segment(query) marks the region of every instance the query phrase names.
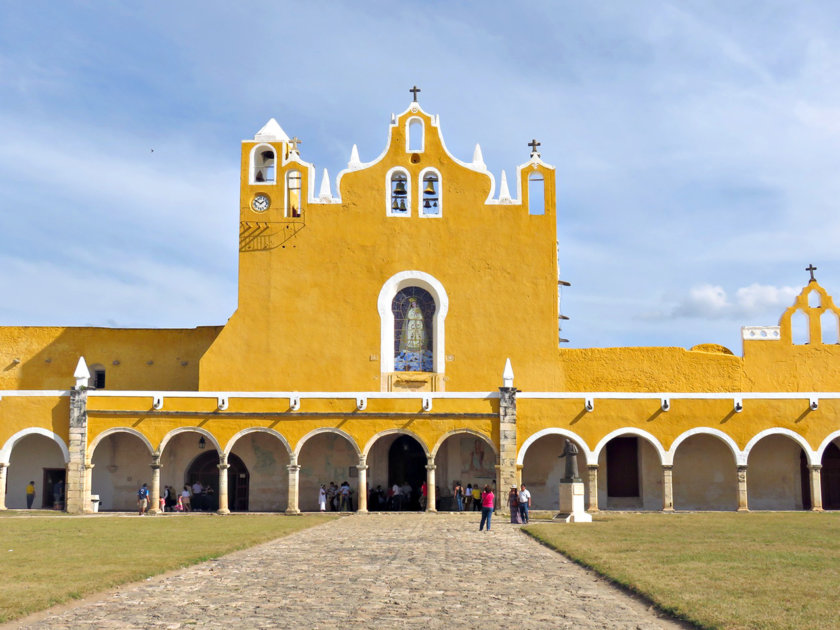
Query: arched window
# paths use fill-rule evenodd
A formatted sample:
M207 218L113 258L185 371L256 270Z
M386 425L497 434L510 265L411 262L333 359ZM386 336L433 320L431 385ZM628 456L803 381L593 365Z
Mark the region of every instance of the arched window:
M412 118L407 122L406 147L407 152L424 152L424 122L419 118Z
M411 201L409 180L407 172L401 169L393 169L389 171L388 180L388 201L387 214L391 216L410 216Z
M285 217L301 217L301 192L302 184L301 171L293 170L287 173L286 178L286 206Z
M430 372L434 371L434 355L433 351L434 317L436 307L434 299L428 291L416 286L409 286L399 291L392 301L391 307L394 318L394 371L415 371Z
M801 310L797 310L791 317L791 323L792 343L796 345L802 345L810 343L810 334L809 319L805 312Z
M422 199L420 205L420 212L421 216L441 216L440 176L435 170L427 169L421 173L421 181Z
M529 175L528 180L528 189L529 211L530 215L545 215L545 190L543 173L536 171Z
M251 161L252 171L251 183L275 183L276 179L275 166L275 150L269 145L260 145L254 148Z

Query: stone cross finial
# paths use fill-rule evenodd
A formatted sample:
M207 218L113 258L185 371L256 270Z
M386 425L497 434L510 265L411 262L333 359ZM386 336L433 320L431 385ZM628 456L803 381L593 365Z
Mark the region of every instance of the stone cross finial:
M295 152L299 152L298 145L299 144L303 142L299 139L296 136L289 140L289 142L292 146L291 150Z
M416 84L409 90L413 95L413 102L417 102L417 93L421 92L421 89L417 88Z
M532 141L527 145L531 147L531 155L532 157L536 155L538 158L540 155L538 151L537 152L537 147L541 146L540 142L536 141L536 139L532 139Z
M812 264L809 264L809 265L805 270L810 272L810 278L809 282L815 282L816 280L814 275L814 271L818 269Z

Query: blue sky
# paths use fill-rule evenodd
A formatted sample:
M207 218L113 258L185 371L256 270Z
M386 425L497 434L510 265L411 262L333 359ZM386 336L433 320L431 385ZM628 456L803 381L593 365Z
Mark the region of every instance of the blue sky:
M573 347L720 343L740 354L740 325L773 325L808 279L804 267L813 262L822 285L840 296L840 23L840 5L828 2L531 2L526 10L508 2L294 2L62 3L0 2L0 324L183 327L224 323L236 306L239 144L274 116L288 133L303 138L302 157L336 176L357 143L362 161L375 158L384 147L390 113L404 110L417 83L424 110L438 114L448 148L467 161L478 141L489 169L497 175L527 160L529 139L540 139L543 159L556 166L561 275L574 285L564 291L565 332Z

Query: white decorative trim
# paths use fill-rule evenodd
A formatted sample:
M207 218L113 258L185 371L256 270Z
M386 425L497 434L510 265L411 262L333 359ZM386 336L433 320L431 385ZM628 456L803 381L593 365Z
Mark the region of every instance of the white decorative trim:
M523 465L525 456L528 449L534 442L543 437L549 435L559 435L575 442L577 446L582 448L588 465L597 465L597 457L593 458L593 454L585 440L573 432L562 428L545 428L534 433L525 440L520 447L516 462L517 465Z
M828 435L823 441L815 453L813 461L809 462L811 465L820 464L822 463L822 459L824 455L825 450L829 444L835 440L835 439L840 438L840 430L837 430Z
M407 429L399 428L395 428L393 429L388 429L375 434L366 444L363 451L360 456L366 459L369 455L374 443L380 438L390 435L406 435L411 437L420 444L428 460L430 456L430 452L424 441L415 433Z
M660 456L660 463L664 464L666 456L666 452L657 438L647 431L633 427L625 427L614 430L601 439L592 454L592 461L588 461L588 465L597 465L600 454L603 449L611 439L624 435L631 435L644 438L653 446Z
M811 446L805 438L799 434L789 429L780 427L777 427L764 430L752 437L746 445L743 451L743 465L747 464L750 452L755 445L763 438L772 435L783 435L795 441L803 450L806 454L810 465L819 464L821 459L822 451L813 451Z
M249 427L238 432L230 438L225 447L223 452L225 459L229 456L235 444L238 440L246 435L253 433L264 433L276 438L282 443L291 460L292 454L292 450L288 442L284 436L275 430L267 427Z
M298 460L303 447L308 440L320 434L329 433L338 435L346 439L351 444L357 456L361 458L362 454L354 438L346 432L340 429L332 427L321 427L311 431L302 437L298 442L294 450L294 460Z
M31 427L19 431L14 434L8 439L0 450L0 463L9 465L10 459L15 444L23 438L32 435L39 435L53 440L59 447L63 455L65 464L69 462L69 450L63 439L57 434L49 430L38 427Z
M251 149L249 156L249 170L248 181L249 185L276 185L278 180L278 173L281 160L278 156L278 150L274 145L263 142L255 145ZM270 149L274 155L274 176L273 180L268 180L258 183L255 179L256 164L255 166L255 156L258 149Z
M471 435L475 437L480 438L488 445L490 446L496 459L498 459L498 452L495 445L489 437L473 429L462 428L449 431L440 437L437 442L433 447L430 454L430 458L434 459L442 445L449 438L458 435Z
M717 438L724 442L730 449L737 465L746 465L746 456L738 447L733 438L718 429L707 427L698 427L686 431L678 436L672 443L670 448L665 454L662 465L673 466L676 451L680 444L690 437L697 435L709 435Z
M390 217L412 217L412 194L413 186L410 174L406 169L400 166L395 166L387 171L385 178L386 210L386 215ZM392 195L391 178L394 173L399 173L404 175L406 179L406 186L407 192L405 201L406 203L406 213L399 212L395 213L392 208Z
M103 439L108 436L120 433L128 434L140 439L147 447L151 456L154 456L155 450L149 439L142 433L130 427L113 427L103 431L96 436L87 447L87 457L92 458L96 448Z
M295 395L301 399L351 399L361 397L377 399L421 399L425 397L431 397L437 399L482 399L487 400L498 399L501 394L497 391L475 392L384 392L378 391L326 392L258 391L182 391L172 390L164 392L167 398L184 398L193 399L198 398L212 400L222 396L230 398L253 399L270 399L289 398ZM97 390L88 392L88 397L97 397L108 398L112 397L143 398L153 397L157 392L128 390ZM32 393L26 392L31 396L38 396L45 395L40 391ZM3 395L13 396L18 392L3 392Z
M160 394L156 394L153 398L153 410L159 410L163 408L164 401L164 397Z
M260 142L269 141L274 141L289 142L289 137L288 136L273 116L254 136L254 141Z
M780 340L780 326L742 326L741 331L743 340Z
M443 179L439 169L432 167L427 167L420 171L418 181L418 216L421 218L442 218L443 204L443 196L442 192L443 186ZM437 209L437 213L426 213L423 208L424 192L424 178L427 173L434 173L437 177L437 191L438 197L437 201L438 205Z
M424 272L411 270L397 273L384 283L378 297L377 306L381 322L380 364L382 373L394 372L394 319L391 302L399 291L409 286L417 286L428 291L435 301L436 307L433 323L433 345L434 371L442 375L445 371L445 320L449 305L448 296L443 286L436 278ZM427 397L427 393L417 397Z
M198 433L207 438L220 455L224 452L223 451L219 443L211 433L205 429L195 426L187 426L174 429L167 433L163 438L157 450L158 453L162 454L169 441L177 435L183 433Z
M422 153L425 151L426 137L425 121L419 116L411 116L405 120L405 149L407 153ZM412 122L418 122L420 125L422 137L421 138L421 149L412 149L410 144L411 136L410 130Z
M814 397L822 399L840 399L840 392L617 392L582 392L517 392L517 398L544 399L578 399L590 397L594 399L623 400L652 399L666 398L673 399L694 399L701 400L738 398L745 400L803 400L808 401Z
M0 397L69 397L71 393L71 390L0 390Z

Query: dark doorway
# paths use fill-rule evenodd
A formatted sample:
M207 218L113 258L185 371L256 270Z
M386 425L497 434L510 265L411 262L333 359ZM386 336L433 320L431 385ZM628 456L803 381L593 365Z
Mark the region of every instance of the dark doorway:
M832 441L825 450L822 459L821 480L823 508L827 510L836 510L840 509L840 449Z
M607 494L611 497L639 497L638 437L617 437L608 442L606 448L607 470Z
M66 477L66 469L62 468L43 468L43 477L42 508L47 509L56 509L63 510L65 501L66 491L65 485ZM60 487L56 487L60 482Z
M811 510L812 508L810 482L810 473L806 455L804 451L800 449L800 466L801 488L803 510Z
M218 509L219 469L219 454L214 450L199 455L191 464L186 474L185 483L191 485L198 480L204 488L211 487L214 493L203 495L198 502L203 510L213 511ZM245 465L239 457L231 453L228 457L228 506L231 511L248 511L249 473Z
M388 459L389 467L389 487L395 484L402 485L405 481L412 487L412 494L410 502L404 507L408 510L420 510L419 498L421 485L426 479L426 471L427 459L425 453L419 443L412 437L404 435L397 438L390 447Z

